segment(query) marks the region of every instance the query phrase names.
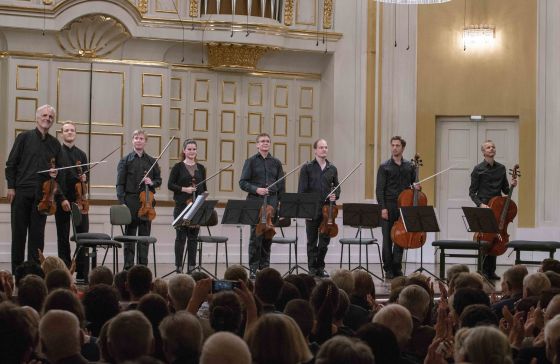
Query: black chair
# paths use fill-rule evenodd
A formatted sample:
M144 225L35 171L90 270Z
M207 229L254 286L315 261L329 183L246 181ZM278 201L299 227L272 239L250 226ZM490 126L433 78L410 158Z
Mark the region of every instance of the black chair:
M82 215L77 204L73 203L71 205L71 216L73 235L70 239L76 243L76 249L73 257L75 258L82 249L91 249L91 252L87 251L85 255L91 260L91 269L95 268L97 265L97 248L105 248L105 254L102 263L103 266L109 249L113 249L113 271L115 274L118 270L118 248L122 248L122 244L112 239L108 234L102 233L77 233L77 227L81 226L82 220Z
M357 228L356 234L354 238L343 238L339 239L339 243L342 245L341 249L340 264L340 268L342 268L343 260L344 247L347 246L348 258L348 269L353 270L362 269L375 276L369 269L369 255L368 248L370 245L374 245L377 247L380 267L382 266L381 257L381 250L376 238L374 237L372 228L366 228L354 226L351 227ZM359 257L358 266L351 269L351 255L350 246L359 246ZM362 246L365 246L366 260L366 267L362 267ZM362 232L365 228L370 230L370 238L366 238L362 236ZM381 269L382 276L384 279L384 274L383 269Z
M114 205L110 207L111 236L115 240L122 243L133 243L137 245L139 243L145 243L152 246L153 258L154 276L157 277L157 267L155 247L157 240L154 236L137 236L125 235L125 226L131 223L132 219L129 208L125 205ZM113 236L113 226L119 226L123 235Z
M279 218L277 222L273 225L280 230L280 236L276 234L271 241L271 244L288 245L289 247L289 265L288 270L285 275L291 274L295 270L299 268L298 264L297 247L297 237L286 237L284 233L283 229L291 226L291 218ZM295 256L295 265L292 266L292 245L294 248Z
M553 259L557 249L560 249L560 242L556 241L540 241L518 240L512 240L507 245L508 248L513 248L516 254L515 264L541 264L541 261L529 260L525 260L521 258L521 252L546 252L549 254L549 258Z
M432 246L436 248L435 254L437 254L437 250L440 249L440 269L439 273L440 279L445 280L445 273L446 257L475 258L477 263L477 271L480 272L482 268L483 252L490 247L490 243L486 241L480 241L480 242L469 240L437 240L432 242ZM446 253L447 250L475 251L477 254L469 253Z
M229 266L228 261L228 254L227 245L228 237L224 236L214 236L211 234L210 227L218 225L218 218L216 210L213 210L211 215L209 219L204 223L199 226L202 227L206 227L208 235L200 235L197 237L198 245L198 265L192 270L204 271L210 275L215 278L217 277L218 255L218 248L220 244L224 244L225 250L226 268ZM215 261L214 274L202 267L202 249L204 243L211 243L215 244Z

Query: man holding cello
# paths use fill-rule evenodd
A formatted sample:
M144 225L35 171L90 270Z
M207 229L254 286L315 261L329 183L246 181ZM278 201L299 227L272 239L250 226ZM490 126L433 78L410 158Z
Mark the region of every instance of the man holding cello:
M324 219L328 219L328 213L329 203L337 200L340 196L340 187L331 193L332 189L339 185L337 168L327 159L328 147L327 141L323 139L319 139L314 142L313 147L315 158L301 168L300 173L298 187L298 193L319 193L321 201L315 218L306 220L307 249L308 265L310 273L319 277L328 277L328 273L324 270L325 264L324 260L327 252L331 237L330 235L320 233L319 229Z
M413 165L410 161L403 158L403 153L406 146L406 142L401 136L393 136L391 139L391 158L381 164L377 172L376 195L377 201L381 208L383 243L382 260L386 278L391 279L398 276L402 276L402 262L403 248L393 243L391 236L391 230L395 221L399 219L398 198L401 192L412 186L419 190L421 185L415 184L416 176L416 171Z
M475 166L471 174L471 182L469 190L469 195L471 199L478 207L489 208L488 203L494 197L509 193L510 189L505 166L495 160L496 150L495 143L491 140L486 140L481 146L481 152L485 160ZM483 262L483 273L486 278L490 280L497 280L501 279L495 274L497 257L494 255L485 255ZM517 179L513 178L511 184L512 187L517 186Z
M129 208L132 218L132 223L126 226L125 235L136 235L138 231L138 236L149 236L151 228L151 220L148 218L139 218L138 213L142 206L140 199L142 192L147 192L152 195L143 194L147 200L155 201L151 198L155 193L155 189L161 185L162 181L159 167L155 159L147 154L144 149L147 141L147 137L144 130L139 129L134 131L132 141L134 150L120 160L117 169L117 180L116 185L117 197L120 203L125 205ZM135 249L135 243L124 243L124 270L129 269L134 265ZM138 242L138 264L148 265L148 243ZM148 175L145 174L149 171Z
M274 209L268 209L264 205L260 212L265 214L265 210L274 210L278 202L278 195L285 191L285 183L284 179L270 188L268 188L284 175L282 164L280 160L272 156L269 152L271 144L271 139L268 133L262 133L257 136L256 141L257 153L245 161L239 181L239 185L242 190L248 192L247 200L256 199L264 201L266 195L267 204ZM267 239L264 234L257 236L256 226L251 226L251 231L249 245L249 257L250 279L256 278L257 269L263 269L268 267L270 263L270 259L271 239ZM274 211L272 211L272 218L274 217ZM267 221L271 218L267 215Z

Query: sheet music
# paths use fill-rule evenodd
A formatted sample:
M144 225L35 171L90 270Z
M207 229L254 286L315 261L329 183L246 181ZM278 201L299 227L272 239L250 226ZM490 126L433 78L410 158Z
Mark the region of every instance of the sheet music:
M185 208L177 217L174 221L173 219L172 226L175 227L176 227L178 223L182 221L183 216L190 210L193 205L193 204L191 201Z
M209 194L208 192L204 192L203 194L199 195L196 199L194 203L189 203L181 213L177 217L172 223L172 226L176 228L182 226L184 222L189 222L194 216L198 210L202 205L206 199Z

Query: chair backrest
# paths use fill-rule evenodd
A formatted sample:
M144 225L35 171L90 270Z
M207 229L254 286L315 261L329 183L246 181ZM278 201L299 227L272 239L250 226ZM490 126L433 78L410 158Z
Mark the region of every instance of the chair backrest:
M284 218L282 217L278 219L274 224L275 227L283 228L288 227L291 225L291 219L289 218Z
M82 224L82 215L77 204L75 203L71 203L71 209L72 229L74 239L78 239L75 237L77 236L77 232L76 228Z
M131 223L132 219L131 214L129 208L125 205L112 205L110 208L110 219L111 225L127 225Z
M205 227L216 226L218 223L218 216L216 210L214 209L211 214L209 218L203 223L199 225L202 226L207 226Z

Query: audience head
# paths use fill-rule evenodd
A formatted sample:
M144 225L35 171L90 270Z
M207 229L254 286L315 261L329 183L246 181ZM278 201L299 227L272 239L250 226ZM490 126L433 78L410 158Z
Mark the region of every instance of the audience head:
M310 302L314 310L316 322L316 327L315 338L320 345L332 336L332 326L334 318L334 314L338 306L339 300L339 290L330 279L323 280L316 286L311 295Z
M524 298L532 296L539 296L543 290L547 290L551 288L550 280L548 278L545 274L540 272L536 272L528 275L523 279L523 296Z
M38 333L38 328L36 324L29 314L23 309L9 302L0 303L0 353L2 353L2 362L8 364L18 364L30 361L32 353L37 345Z
M105 284L111 286L114 280L112 271L108 267L104 266L97 266L91 270L88 276L89 286L90 288L98 284Z
M515 265L505 271L503 275L502 286L503 291L510 294L517 293L522 293L523 289L523 282L524 278L528 275L527 267L523 265Z
M307 288L308 295L309 295L307 299L309 299L311 295L311 293L317 284L315 280L314 276L304 273L297 274L303 281ZM303 295L302 298L306 299Z
M380 309L373 318L373 323L378 323L390 329L394 334L401 349L405 348L411 337L413 326L412 316L408 310L402 306L397 304L391 304Z
M376 362L381 363L397 363L400 359L400 349L396 337L392 331L384 325L377 323L367 323L360 328L356 333L356 337L365 342L371 349L374 355Z
M118 296L116 289L111 286L104 284L97 284L85 292L82 302L85 312L85 316L88 323L87 327L94 337L98 337L102 326L108 321L120 312Z
M36 275L32 274L28 274L19 282L18 295L18 302L20 306L29 306L33 308L38 312L41 312L44 302L47 296L47 288L45 283L43 279Z
M224 274L224 280L228 280L235 281L242 280L243 282L247 282L248 278L249 278L247 272L243 266L239 265L230 265L226 270Z
M100 357L100 361L106 363L115 363L114 359L110 355L107 341L108 339L107 334L108 336L108 330L110 326L111 320L104 323L99 332L97 343L99 350Z
M42 317L39 326L39 332L42 345L42 351L50 362L56 362L64 358L80 354L81 348L84 338L79 322L75 315L67 311L61 310L51 310Z
M210 278L210 276L204 272L202 271L194 271L190 274L196 283L197 282L203 279Z
M489 326L479 326L471 329L464 341L464 348L467 361L474 364L508 364L513 363L510 345L506 336L497 328Z
M556 363L560 362L560 315L556 315L556 316L546 323L544 330L546 352L546 356L548 360L552 363Z
M545 321L551 320L551 319L557 315L560 315L560 295L557 295L552 298L547 306L547 308L544 315Z
M307 339L311 333L313 328L314 320L314 315L313 310L309 301L302 299L295 299L288 302L284 310L284 314L292 318L296 322L300 329L304 337Z
M278 364L288 364L308 362L312 357L306 341L294 320L286 315L272 313L261 316L253 325L245 335L245 339L250 350L253 361L257 363Z
M551 284L551 288L554 288L559 289L560 287L560 274L550 270L544 273L548 278Z
M353 295L364 298L368 295L371 295L372 298L375 298L375 286L372 278L366 271L362 270L356 270L352 272L354 280L354 286Z
M254 290L255 295L263 304L267 304L272 305L276 302L280 294L284 282L279 272L272 268L265 268L257 273Z
M176 311L185 310L191 298L195 285L195 280L191 276L184 274L178 274L169 280L168 285L168 296L171 304Z
M494 312L490 307L483 304L473 304L465 308L459 318L460 323L460 327L466 327L470 328L482 325L498 326L499 322L498 318Z
M30 274L36 275L44 279L45 274L40 265L33 261L25 261L15 269L14 275L15 277L15 283L16 287L19 287L19 282L26 276Z
M353 293L354 287L354 278L351 271L344 269L339 269L331 272L331 279L336 286L340 289L344 290L349 297Z
M158 294L152 293L143 296L140 300L138 304L137 310L143 313L146 318L151 322L152 332L154 339L154 350L152 355L157 358L164 360L165 358L160 333L158 328L163 319L169 315L168 305L166 300Z
M335 336L324 343L321 347L317 354L315 362L317 364L343 364L347 363L358 364L375 364L374 356L369 346L360 341L343 336Z
M127 277L128 275L128 271L124 270L119 272L114 276L114 285L119 295L119 301L130 301L130 294L126 286Z
M152 285L152 274L148 267L141 265L135 265L128 271L127 280L127 286L129 293L130 291L131 300L139 300L143 296L149 293L151 289Z
M198 359L200 355L203 338L201 325L195 316L185 311L179 311L163 319L159 326L159 330L162 340L164 353L166 358L169 363L176 361L178 362L182 359L189 358Z
M459 273L463 273L463 272L467 273L471 272L468 266L464 264L454 264L448 268L446 272L447 280L449 282L451 282Z
M61 288L70 290L72 287L72 279L68 270L66 269L55 269L46 273L45 283L47 288L48 292L52 292L53 290Z
M74 293L66 289L57 289L50 293L47 297L44 304L43 310L43 314L45 314L51 310L62 310L67 311L74 314L77 318L80 324L80 327L85 327L85 315L83 305Z
M165 280L161 278L156 278L153 283L152 292L155 294L157 294L163 298L163 299L168 300L168 282Z
M417 285L411 285L405 287L400 293L398 298L397 303L408 309L412 316L420 322L424 321L427 314L431 299L429 295L424 288Z
M308 285L307 286L305 279L300 275L290 274L284 278L284 281L292 284L297 287L300 294L300 297L305 300L309 300L310 292Z
M134 360L144 355L149 355L153 350L153 337L151 324L145 316L140 312L136 310L121 312L111 320L107 335L107 343L110 357L118 364L122 363L128 360Z
M468 288L461 288L456 291L453 296L452 305L453 311L457 317L460 317L464 309L468 306L474 304L482 304L490 307L490 301L488 295L480 289Z
M333 320L338 322L342 322L348 311L349 310L350 302L349 298L347 294L344 290L340 289L339 290L339 299L337 307L333 315Z
M68 271L68 268L65 262L60 258L56 256L47 256L41 265L42 270L44 271L45 277L49 275L48 274L54 270L64 270Z
M296 286L291 283L284 281L280 294L278 298L275 303L275 307L277 311L282 312L288 302L292 300L301 298L300 292Z
M542 261L541 268L540 270L544 273L548 271L552 271L556 273L560 274L560 261L551 258L547 258Z
M241 303L237 295L230 291L224 291L213 295L209 307L209 319L211 327L217 332L222 331L226 331L239 334L243 316Z
M450 284L450 288L449 293L454 294L458 290L464 288L469 288L483 291L483 280L481 276L477 273L472 272L470 273L460 273L456 275L454 280Z
M200 359L200 364L229 364L233 363L240 364L252 364L251 354L247 345L240 337L228 332L219 332L210 336L204 343Z

